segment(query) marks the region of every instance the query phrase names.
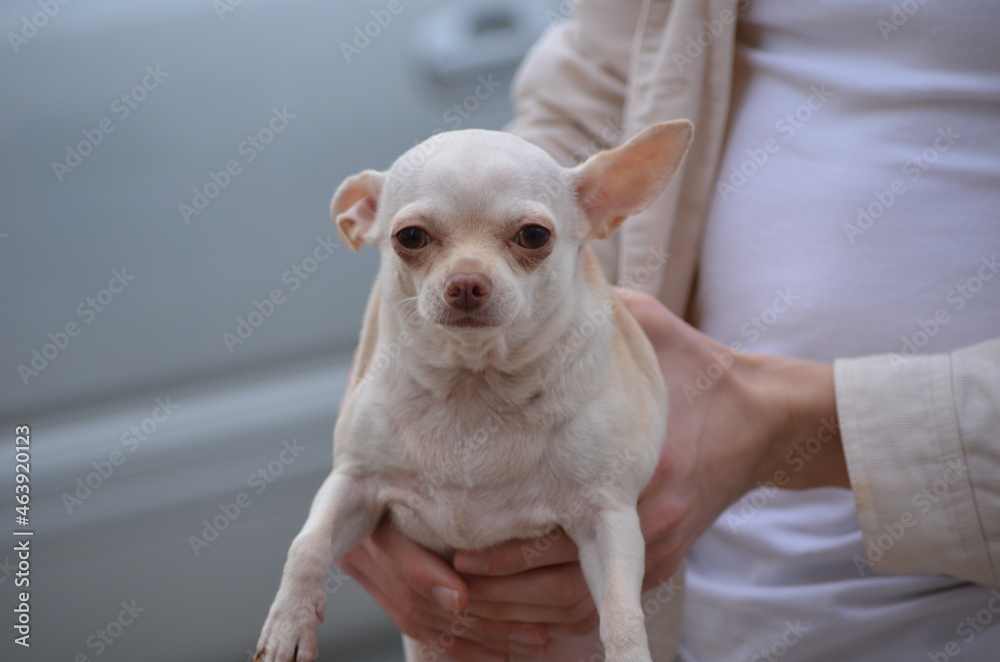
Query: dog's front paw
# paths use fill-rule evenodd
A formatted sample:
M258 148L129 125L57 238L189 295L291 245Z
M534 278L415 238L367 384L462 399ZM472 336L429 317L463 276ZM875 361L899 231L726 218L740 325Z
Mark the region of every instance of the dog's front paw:
M310 662L318 658L318 648L316 635L322 612L308 606L288 607L275 604L271 609L258 642L254 662Z

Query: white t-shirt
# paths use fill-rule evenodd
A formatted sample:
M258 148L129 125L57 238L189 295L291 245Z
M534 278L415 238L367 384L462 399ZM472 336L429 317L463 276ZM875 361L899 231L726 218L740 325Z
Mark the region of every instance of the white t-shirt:
M740 16L732 115L717 187L706 228L696 302L699 326L710 336L745 350L820 360L879 353L943 352L1000 335L1000 26L1000 3L983 0L891 0L807 2L756 0ZM690 551L682 659L700 662L806 660L810 662L1000 660L1000 590L974 586L943 577L878 575L862 562L866 554L851 492L825 488L805 491L755 489L725 513ZM935 504L915 489L914 515Z

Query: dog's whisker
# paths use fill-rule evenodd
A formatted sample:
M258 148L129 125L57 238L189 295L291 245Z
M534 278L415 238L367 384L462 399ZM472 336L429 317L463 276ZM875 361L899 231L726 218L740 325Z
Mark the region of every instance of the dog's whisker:
M411 325L414 321L418 321L419 311L416 305L416 297L405 299L399 302L393 306L393 309L398 308L403 309L405 304L412 304L405 309L401 310L403 322Z
M417 296L403 298L393 304L390 308L390 312L400 312L404 323L409 325L413 323L419 313L417 306L418 300Z
M401 308L404 306L412 304L416 304L418 300L417 295L412 297L406 297L401 299L395 303L391 306L390 310L393 310L397 308Z

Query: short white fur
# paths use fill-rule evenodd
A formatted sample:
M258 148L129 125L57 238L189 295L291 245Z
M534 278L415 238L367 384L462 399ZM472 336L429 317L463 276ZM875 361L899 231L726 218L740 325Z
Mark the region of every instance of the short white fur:
M401 156L387 172L365 171L347 179L334 195L330 210L343 241L356 250L364 243L377 245L382 255L344 403L335 428L334 470L317 493L305 525L291 545L280 586L258 642L257 662L304 662L317 657L316 631L326 604L322 581L334 563L371 533L385 513L406 536L448 557L455 549L481 549L513 539L532 538L560 526L579 546L581 563L600 615L599 639L610 662L665 662L674 658L680 599L645 624L640 597L645 553L635 503L657 463L666 428L666 391L651 345L602 274L586 240L610 235L627 216L645 209L668 186L692 138L691 124L684 120L651 126L620 147L597 155L574 169L563 168L537 147L509 134L474 129L441 134ZM456 275L475 274L489 294L477 309L455 307L445 294ZM594 636L552 641L549 659L575 662L599 651ZM522 248L515 240L521 227L538 225L552 232L544 248ZM422 228L430 239L424 248L402 249L396 234L409 227ZM405 641L410 662L431 662L420 642ZM645 627L657 638L652 657Z

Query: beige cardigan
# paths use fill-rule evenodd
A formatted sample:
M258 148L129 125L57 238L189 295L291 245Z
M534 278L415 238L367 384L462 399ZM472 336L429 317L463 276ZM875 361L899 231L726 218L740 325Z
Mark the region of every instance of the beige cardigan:
M676 313L688 313L696 277L703 224L714 187L726 128L734 56L737 9L736 0L567 0L562 6L576 6L571 20L555 25L530 52L514 83L516 118L507 129L545 148L564 164L572 164L599 149L619 144L649 124L684 117L695 122L695 139L681 171L665 193L648 211L629 219L615 235L595 247L612 281L654 294ZM834 363L838 413L854 495L869 558L854 559L860 575L870 572L943 574L987 585L1000 585L1000 338L946 355L921 355L902 362L887 356L842 359Z

